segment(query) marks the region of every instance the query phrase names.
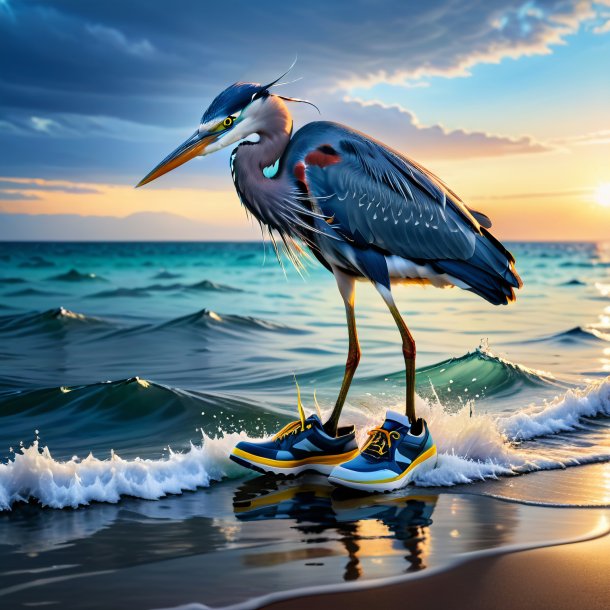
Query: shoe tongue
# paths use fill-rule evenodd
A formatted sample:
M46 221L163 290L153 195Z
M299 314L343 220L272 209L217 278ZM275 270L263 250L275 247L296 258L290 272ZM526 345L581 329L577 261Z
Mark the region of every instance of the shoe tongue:
M382 427L388 430L392 430L405 427L408 429L410 428L410 422L407 416L391 410L388 410L386 414L386 419Z
M314 423L319 426L322 426L322 422L317 414L311 414L305 421L312 423Z

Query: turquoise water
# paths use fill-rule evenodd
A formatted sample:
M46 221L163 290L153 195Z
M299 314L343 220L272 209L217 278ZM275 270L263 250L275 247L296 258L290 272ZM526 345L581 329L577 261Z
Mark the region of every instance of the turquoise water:
M324 480L304 486L256 479L226 459L237 438L264 436L296 416L296 376L307 410L314 411L313 390L324 411L330 411L341 381L347 344L343 305L330 274L313 262L302 277L287 265L284 273L271 249L257 243L72 243L18 244L0 243L0 513L0 545L5 559L0 572L0 594L16 604L54 600L69 609L71 601L53 585L39 585L36 571L69 565L57 580L113 569L141 583L163 567L150 558L200 557L195 569L205 569L217 587L201 596L183 589L186 601L229 603L265 593L280 573L287 587L299 586L299 567L326 565L328 582L387 575L370 556L363 572L346 572L354 550L339 540L376 539L371 523L383 524L394 551L387 551L390 574L403 571L404 551L425 532L440 543L425 565L438 565L451 556L489 544L476 527L455 548L441 540L451 540L452 497L442 490L461 483L477 494L477 481L508 475L535 477L545 471L610 461L610 245L509 243L525 285L512 307L494 307L468 292L408 286L394 287L395 297L418 344L417 409L428 419L440 451L439 468L421 479L400 510L393 503L354 506L332 496ZM399 335L382 301L369 285L359 284L356 307L363 356L343 416L358 426L362 436L382 419L386 408L404 408L404 383ZM283 536L293 550L282 559L248 559L238 548L270 544L277 519L287 520ZM233 561L241 566L244 590L219 585L216 572ZM517 538L502 538L502 543L523 541L548 518L524 513ZM155 607L154 601L132 593L125 607ZM463 514L479 515L498 501L487 498ZM298 524L310 523L304 535L313 555L302 554ZM491 521L504 523L508 508L496 508ZM97 575L85 589L89 596L106 578ZM106 550L124 543L133 550L105 556ZM604 505L603 493L578 503ZM146 525L155 527L159 537L151 542ZM159 499L198 488L198 493ZM15 565L29 576L13 576ZM100 554L94 566L84 557ZM85 607L97 607L94 594ZM269 501L250 503L257 495Z
M0 403L1 409L0 456L10 460L10 447L29 446L37 435L59 460L92 452L101 458L113 449L124 457L159 457L169 446L180 450L201 439L200 429L214 437L222 430L259 435L295 416L295 375L312 410L314 389L323 408L330 409L340 383L347 349L343 306L330 273L312 262L303 278L288 266L284 273L271 250L258 243L219 244L207 243L0 244ZM604 378L610 370L610 250L595 244L511 244L525 285L515 306L494 307L466 291L402 286L394 287L397 300L418 344L418 395L430 399L436 396L450 413L469 403L475 412L514 413L526 406ZM345 414L372 416L388 405L401 405L404 389L399 335L383 303L369 285L359 284L357 299L358 324L363 353Z

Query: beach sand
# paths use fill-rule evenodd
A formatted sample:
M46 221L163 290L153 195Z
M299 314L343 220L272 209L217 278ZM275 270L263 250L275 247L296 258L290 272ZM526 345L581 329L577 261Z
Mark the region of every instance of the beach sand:
M468 561L449 570L396 584L354 591L310 596L274 603L264 607L273 610L296 610L314 607L318 610L345 608L352 610L365 610L394 607L398 603L399 607L416 606L420 604L428 610L439 608L455 610L494 610L536 609L573 610L581 607L590 610L608 610L610 606L610 534L593 540L481 558Z

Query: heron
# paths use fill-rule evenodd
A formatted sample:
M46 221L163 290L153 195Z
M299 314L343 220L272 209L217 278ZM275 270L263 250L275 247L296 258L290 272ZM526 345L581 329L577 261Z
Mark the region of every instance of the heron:
M348 350L342 382L333 410L322 426L326 434L336 437L341 413L361 356L355 316L355 281L370 281L386 304L401 337L406 383L405 415L410 425L416 427L415 388L416 342L394 300L392 286L397 283L429 284L438 288L455 287L474 293L494 305L505 305L515 300L515 290L522 286L512 254L490 233L491 221L485 214L466 205L442 180L419 163L368 135L336 122L316 121L305 124L293 134L293 120L287 105L292 102L309 102L275 92L286 73L266 85L240 81L222 90L205 111L195 132L147 174L138 184L140 188L197 156L204 156L237 143L230 155L231 176L240 202L297 266L306 249L333 275L345 307L348 336Z

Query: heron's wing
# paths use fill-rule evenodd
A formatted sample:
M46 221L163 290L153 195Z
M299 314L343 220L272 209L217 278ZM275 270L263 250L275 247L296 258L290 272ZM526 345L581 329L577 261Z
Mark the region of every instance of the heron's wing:
M307 186L332 226L347 239L361 246L372 245L385 252L416 260L454 259L467 260L474 254L476 238L482 234L477 216L488 222L487 218L467 208L456 195L431 173L410 159L359 133L345 130L333 139L333 145L319 148L315 153L306 157Z
M492 221L488 216L481 212L473 209L467 206L468 211L472 214L482 227L488 229L492 227Z

